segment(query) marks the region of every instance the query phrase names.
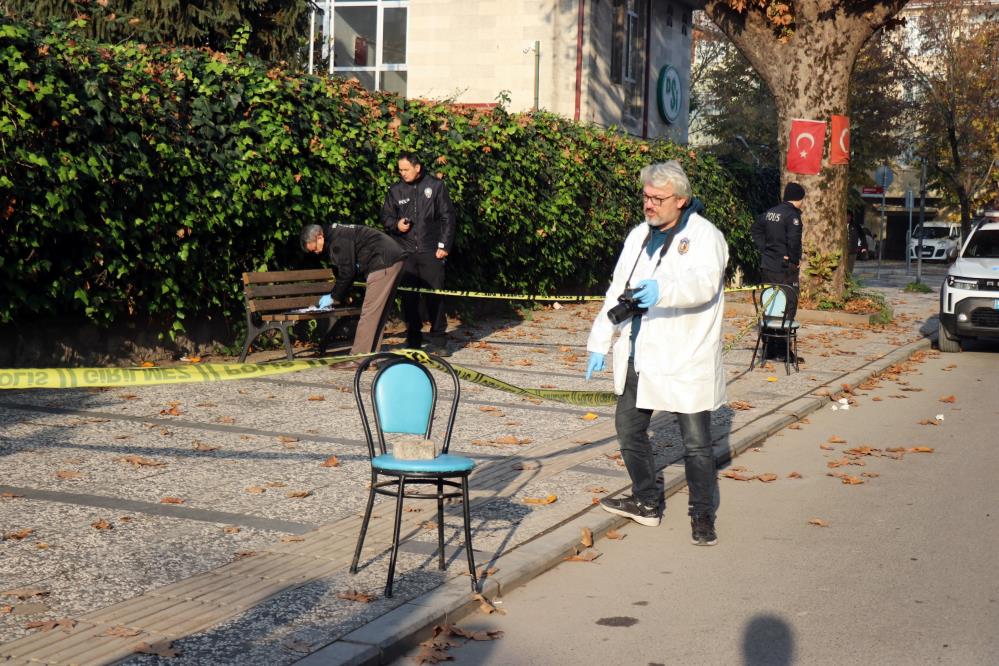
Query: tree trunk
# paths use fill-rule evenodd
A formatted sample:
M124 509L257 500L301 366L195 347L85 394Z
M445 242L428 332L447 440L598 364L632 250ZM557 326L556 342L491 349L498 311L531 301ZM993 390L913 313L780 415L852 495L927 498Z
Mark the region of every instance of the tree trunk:
M786 171L786 157L792 118L829 122L832 114L850 116L848 107L850 75L858 53L873 32L904 5L906 0L873 1L818 0L794 3L793 31L782 37L766 14L757 9L749 9L742 13L734 11L727 0L708 0L705 11L747 58L773 93L777 107L782 186L791 181L800 183L806 191L802 217L804 228L801 274L802 296L806 299L840 301L845 290L847 247L846 204L848 181L848 165L830 165L825 149L820 173L816 175L791 174Z

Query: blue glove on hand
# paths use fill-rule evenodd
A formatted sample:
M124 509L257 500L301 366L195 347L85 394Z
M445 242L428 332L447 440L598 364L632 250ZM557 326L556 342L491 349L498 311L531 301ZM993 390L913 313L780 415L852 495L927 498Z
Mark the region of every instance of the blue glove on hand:
M638 283L635 294L639 304L642 308L647 308L651 307L657 303L659 299L659 287L657 281L652 279L646 279Z
M330 294L326 294L319 299L318 306L320 308L328 308L333 306L333 300Z
M594 371L598 372L604 370L605 355L600 353L590 352L587 365L585 376L586 381L590 379Z

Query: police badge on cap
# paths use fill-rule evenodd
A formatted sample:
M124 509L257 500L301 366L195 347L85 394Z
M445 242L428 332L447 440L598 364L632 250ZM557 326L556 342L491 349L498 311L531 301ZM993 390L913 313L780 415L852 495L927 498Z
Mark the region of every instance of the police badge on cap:
M427 186L424 190L424 196L429 200L432 196L432 191L431 187Z

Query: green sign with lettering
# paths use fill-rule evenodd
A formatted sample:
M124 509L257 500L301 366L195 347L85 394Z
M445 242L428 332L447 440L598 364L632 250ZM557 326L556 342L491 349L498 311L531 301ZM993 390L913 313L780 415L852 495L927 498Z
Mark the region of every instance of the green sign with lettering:
M680 115L682 96L680 76L676 69L670 65L665 65L661 68L658 80L657 95L659 113L664 122L668 124L674 124Z

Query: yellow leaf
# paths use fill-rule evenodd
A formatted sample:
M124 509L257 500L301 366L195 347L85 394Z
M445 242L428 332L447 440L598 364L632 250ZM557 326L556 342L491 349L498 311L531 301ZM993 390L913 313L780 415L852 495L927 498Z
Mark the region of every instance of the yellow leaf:
M775 376L768 376L767 379L767 381L772 383L778 381L778 378Z
M528 497L523 500L525 504L536 505L544 505L551 504L557 501L557 495L551 494L543 498L536 498Z
M584 415L581 418L584 420L592 421L598 418L598 415L594 413L590 412L589 412Z
M817 526L822 527L828 527L828 522L822 519L818 518L813 518L808 521L808 524Z

